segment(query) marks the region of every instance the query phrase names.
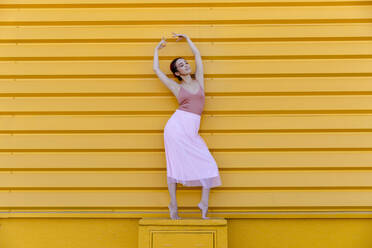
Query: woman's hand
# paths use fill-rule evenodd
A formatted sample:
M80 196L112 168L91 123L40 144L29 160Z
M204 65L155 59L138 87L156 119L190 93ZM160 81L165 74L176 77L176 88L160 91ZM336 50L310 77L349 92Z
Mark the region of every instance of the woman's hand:
M164 37L162 37L162 39L158 44L156 47L156 49L160 49L166 46L166 41Z
M173 37L177 37L177 40L176 41L182 40L183 38L187 39L189 37L185 34L177 34L173 32L172 31Z

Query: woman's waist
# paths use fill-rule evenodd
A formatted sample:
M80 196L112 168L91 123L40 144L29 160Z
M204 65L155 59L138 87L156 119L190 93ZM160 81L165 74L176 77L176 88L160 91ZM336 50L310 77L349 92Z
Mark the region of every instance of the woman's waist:
M189 116L194 118L199 119L201 118L201 112L203 111L193 112L189 111L188 109L184 109L180 106L178 109L177 108L175 113L181 113L181 114Z

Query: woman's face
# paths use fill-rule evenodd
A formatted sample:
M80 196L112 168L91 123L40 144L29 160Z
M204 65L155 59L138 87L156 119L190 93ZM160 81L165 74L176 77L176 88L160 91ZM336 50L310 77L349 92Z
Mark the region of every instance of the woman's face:
M191 68L189 64L186 60L182 59L178 59L176 62L176 66L178 71L180 75L186 75L191 73ZM177 71L176 74L178 74Z

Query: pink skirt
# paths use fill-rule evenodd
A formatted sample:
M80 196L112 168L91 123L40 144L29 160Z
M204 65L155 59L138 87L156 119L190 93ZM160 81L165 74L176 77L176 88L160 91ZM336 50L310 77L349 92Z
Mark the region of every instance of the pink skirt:
M197 114L177 109L166 123L164 130L164 143L167 167L167 177L168 183L180 183L186 186L201 186L207 188L213 188L221 185L221 181L217 165L206 144L202 137L198 134L201 116Z

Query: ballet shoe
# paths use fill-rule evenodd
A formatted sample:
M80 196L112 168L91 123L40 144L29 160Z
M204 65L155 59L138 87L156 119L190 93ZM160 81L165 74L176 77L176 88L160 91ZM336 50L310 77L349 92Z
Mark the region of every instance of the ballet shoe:
M208 211L208 207L204 207L201 203L201 201L198 205L199 208L202 214L202 218L205 219L209 219L211 218L206 216Z
M179 208L175 207L173 207L175 208L171 207L171 205L168 205L169 210L170 214L170 218L173 219L182 219L178 216L177 209Z

